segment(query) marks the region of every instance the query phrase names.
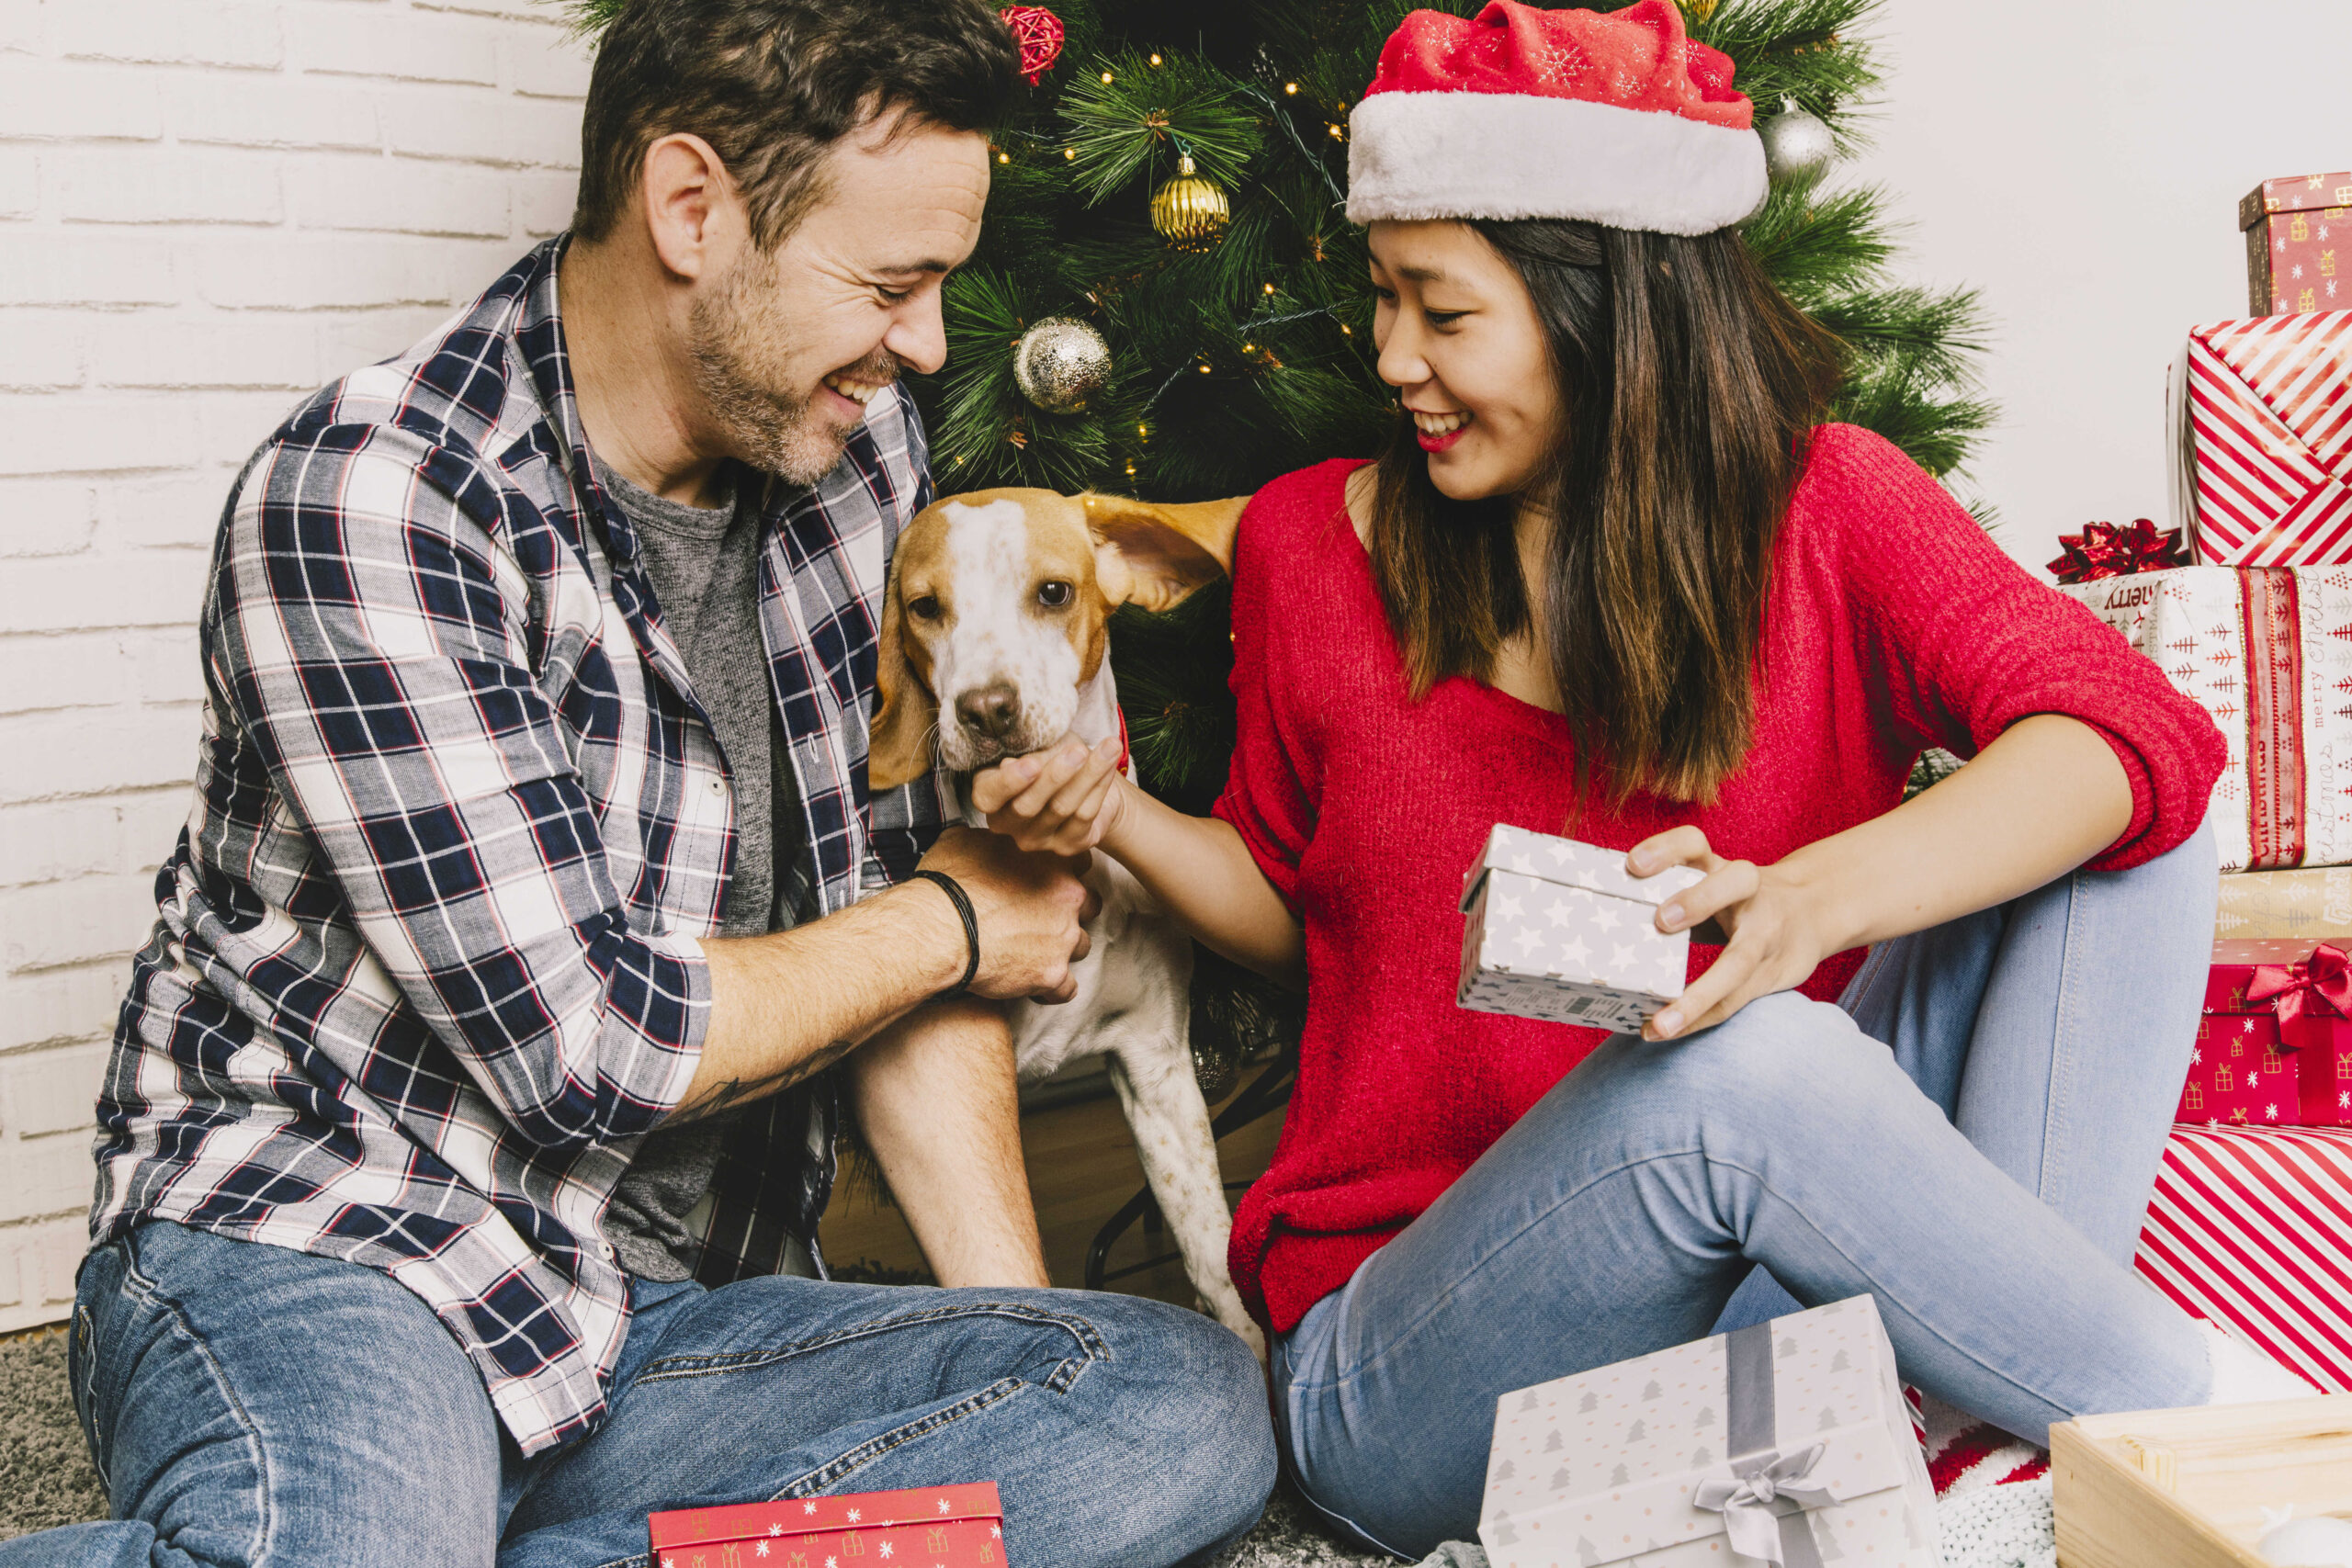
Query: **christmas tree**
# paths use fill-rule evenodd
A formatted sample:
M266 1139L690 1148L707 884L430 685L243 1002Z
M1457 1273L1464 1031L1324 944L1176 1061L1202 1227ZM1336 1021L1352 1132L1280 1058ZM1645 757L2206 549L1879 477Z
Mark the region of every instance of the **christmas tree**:
M942 493L1001 485L1108 490L1176 501L1246 493L1289 468L1378 448L1396 399L1374 374L1364 234L1344 220L1347 112L1409 3L1388 0L1171 6L1163 0L1065 0L1005 13L1041 70L1023 116L994 137L995 176L978 254L947 285L948 368L919 388ZM1832 417L1877 430L1939 477L1958 469L1992 415L1969 378L1982 323L1974 293L1895 286L1885 276L1894 246L1882 191L1835 183L1835 164L1860 149L1880 78L1863 29L1879 0L1695 0L1687 16L1692 36L1730 54L1758 110L1774 174L1771 195L1743 232L1768 274L1849 346L1850 371ZM1146 784L1183 809L1202 810L1222 781L1232 740L1222 596L1204 594L1170 618L1124 612L1114 626L1114 656ZM1438 8L1473 15L1480 0L1441 0Z
M1245 494L1279 474L1331 457L1375 452L1397 402L1375 374L1364 233L1345 220L1348 112L1396 25L1414 7L1475 15L1482 0L1059 0L1006 9L1035 85L1015 119L992 136L993 182L977 254L945 286L946 370L916 382L941 494L1003 485L1120 491L1171 502ZM1770 195L1742 231L1768 275L1848 346L1849 371L1831 417L1876 430L1939 478L1959 468L1993 414L1973 390L1969 361L1981 348L1982 315L1973 291L1900 287L1886 276L1894 243L1883 191L1837 182L1835 165L1861 148L1881 80L1865 30L1881 0L1688 0L1690 34L1730 55L1757 109L1773 175ZM1226 595L1205 591L1165 617L1123 610L1113 623L1113 655L1141 781L1182 810L1204 812L1223 781L1233 741ZM1210 959L1196 987L1196 1033L1215 1059L1295 1015ZM626 0L571 0L584 31L599 28Z

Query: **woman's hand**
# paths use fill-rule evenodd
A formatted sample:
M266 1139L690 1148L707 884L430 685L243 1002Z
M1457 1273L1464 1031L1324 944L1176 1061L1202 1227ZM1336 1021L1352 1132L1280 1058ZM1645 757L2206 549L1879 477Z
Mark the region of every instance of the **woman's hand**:
M1116 767L1121 744L1114 735L1090 749L1073 738L1046 750L1005 760L975 774L971 787L973 805L985 816L991 830L1010 838L1023 850L1066 855L1082 854L1098 845L1117 823L1125 802L1124 780Z
M1724 933L1727 943L1713 965L1674 1001L1644 1023L1643 1037L1657 1042L1722 1022L1758 997L1792 987L1805 979L1830 951L1826 923L1811 887L1779 866L1760 868L1751 862L1726 860L1713 853L1700 828L1684 825L1642 841L1628 853L1627 867L1636 875L1649 876L1674 865L1690 865L1705 873L1704 879L1661 904L1655 924L1669 935L1711 922Z

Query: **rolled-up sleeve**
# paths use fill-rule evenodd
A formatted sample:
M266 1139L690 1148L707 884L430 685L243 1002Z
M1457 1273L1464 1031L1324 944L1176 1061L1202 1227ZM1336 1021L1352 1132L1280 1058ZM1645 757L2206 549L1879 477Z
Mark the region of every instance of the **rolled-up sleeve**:
M269 449L246 478L215 557L217 614L206 648L212 684L262 752L274 782L326 863L365 943L411 1005L521 1136L545 1147L601 1144L648 1131L682 1099L697 1063L709 1016L708 968L694 937L632 930L563 731L531 671L527 580L495 541L500 506L514 504L463 457L394 429L334 426Z
M1971 756L2022 717L2049 712L2074 717L2099 734L2113 750L2131 785L2133 810L2124 832L2088 864L2096 870L2136 865L2179 844L2201 824L2227 751L2223 739L2205 711L2174 689L2159 669L2080 604L2030 576L1938 483L1885 440L1849 426L1825 429L1812 461L1830 468L1828 487L1855 509L1838 529L1841 572L1856 610L1862 667L1873 671L1890 732Z
M1276 667L1281 641L1270 621L1270 587L1280 579L1270 556L1270 535L1283 520L1283 491L1272 486L1245 510L1236 538L1231 614L1234 661L1229 683L1236 701L1236 739L1227 782L1211 814L1233 826L1262 874L1295 917L1300 913L1299 864L1314 831L1317 808L1293 753L1291 716L1283 711L1283 694L1298 688L1295 673Z

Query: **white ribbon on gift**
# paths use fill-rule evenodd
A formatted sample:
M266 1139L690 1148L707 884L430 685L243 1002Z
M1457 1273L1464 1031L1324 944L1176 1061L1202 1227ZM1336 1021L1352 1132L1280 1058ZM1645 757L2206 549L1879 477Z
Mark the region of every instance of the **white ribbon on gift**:
M1764 1456L1747 1456L1719 1467L1701 1481L1692 1496L1693 1506L1724 1514L1728 1542L1737 1554L1788 1568L1818 1568L1818 1555L1798 1548L1794 1563L1783 1548L1782 1512L1771 1505L1783 1498L1802 1511L1824 1507L1838 1500L1827 1487L1805 1485L1827 1447L1817 1443L1791 1456L1773 1455L1768 1462L1758 1462Z

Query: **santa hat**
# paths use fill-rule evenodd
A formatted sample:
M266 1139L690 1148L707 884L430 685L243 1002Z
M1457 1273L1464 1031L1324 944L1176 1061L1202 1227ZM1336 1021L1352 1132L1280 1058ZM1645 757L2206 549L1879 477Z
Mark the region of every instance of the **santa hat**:
M1492 0L1472 19L1424 9L1411 12L1386 41L1374 82L1350 116L1350 220L1573 219L1620 228L1682 234L1706 233L1748 217L1767 194L1766 163L1750 101L1733 88L1734 63L1725 54L1686 38L1681 15L1670 0L1646 0L1612 13L1542 9L1512 0Z

